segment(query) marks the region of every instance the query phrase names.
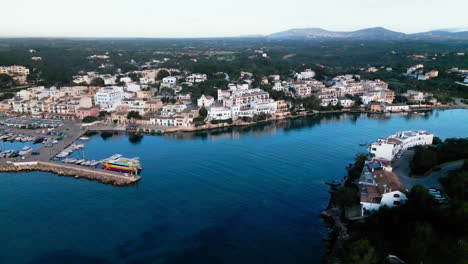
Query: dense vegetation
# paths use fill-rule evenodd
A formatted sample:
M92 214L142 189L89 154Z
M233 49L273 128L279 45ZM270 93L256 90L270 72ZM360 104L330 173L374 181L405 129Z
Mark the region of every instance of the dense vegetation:
M441 143L428 146L419 146L415 147L415 154L413 159L410 164L411 170L412 173L418 175L424 174L427 171L434 167L443 163L463 159L468 159L468 139L448 139Z
M446 73L451 67L468 68L468 61L465 56L456 56L457 51L468 53L466 41L442 41L434 42L412 41L334 41L283 41L252 38L228 38L226 39L187 39L183 40L165 39L101 39L97 40L57 39L0 39L0 60L3 65L23 65L32 70L29 80L44 85L66 85L71 83L72 77L80 72L96 71L100 73L118 74L141 69L146 61L153 66L184 69L193 72L212 74L219 72L227 73L233 79L239 77L241 71L252 72L255 77L278 74L283 78L291 76L291 72L311 68L317 72L317 78L325 81L336 75L356 72L366 78L374 79L379 78L390 83L392 89L400 91L411 89L422 90L435 93L439 99L444 100L450 96L454 96L468 98L467 87L453 83L462 80L459 75ZM418 81L401 76L407 67L420 63L424 64L426 70L439 69L440 77L427 81ZM197 96L203 93L207 95L215 95L215 88L222 88L224 83L222 78L214 78L214 82L209 82L185 89ZM377 73L369 73L359 70L368 66L381 67L390 67L394 70L389 72L382 68ZM110 57L109 61L100 59L91 59L87 57L97 54L105 54ZM266 58L253 51L261 49L268 54ZM41 56L42 60L32 61L31 56ZM414 54L424 54L424 58L415 58ZM170 73L161 72L158 80ZM160 65L153 61L164 61Z
M364 167L365 162L367 158L366 154L361 153L356 155L354 164L348 169L348 175L343 186L341 186L338 188L334 188L331 193L331 203L332 205L343 209L347 207L355 205L359 203L359 198L357 185L354 182L359 178Z
M341 258L347 263L380 263L389 254L396 255L407 263L423 263L427 264L438 263L446 263L463 264L468 262L468 211L468 161L465 161L463 168L450 174L445 178L441 180L449 198L449 204L437 204L425 188L421 186L415 186L408 195L408 201L400 207L388 208L384 207L377 212L371 215L363 222L357 222L350 224L351 238L341 253Z

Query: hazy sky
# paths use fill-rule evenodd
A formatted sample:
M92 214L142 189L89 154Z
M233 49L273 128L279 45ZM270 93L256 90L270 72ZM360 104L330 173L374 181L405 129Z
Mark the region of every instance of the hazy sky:
M392 30L411 33L443 28L468 26L468 0L319 0L199 0L81 0L77 1L65 0L1 0L0 36L56 36L79 37L216 37L258 34L268 34L292 28L319 27L330 30L355 30L369 27L382 26Z

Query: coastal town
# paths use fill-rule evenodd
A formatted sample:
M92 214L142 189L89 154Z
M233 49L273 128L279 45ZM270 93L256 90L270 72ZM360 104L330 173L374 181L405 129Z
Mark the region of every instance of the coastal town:
M71 1L44 0L40 1L3 1L0 37L0 215L0 264L148 263L161 264L257 264L314 263L337 264L468 264L468 34L467 19L468 1L322 1L210 1Z
M337 76L325 81L315 79L316 73L309 68L282 78L281 75L255 76L250 72L240 72L239 78L231 79L227 73L194 73L179 69L148 66L153 64L147 63L145 69L112 75L93 72L81 72L73 78L74 85L58 87L28 86L27 78L30 70L22 66L0 66L0 73L7 74L26 87L16 92L13 97L0 102L0 110L4 121L17 116L53 120L66 120L74 122L83 122L90 126L99 127L103 130L130 130L136 132L153 134L174 131L188 131L230 125L244 125L260 121L281 119L321 112L342 111L387 113L404 112L447 106L442 104L430 93L412 90L399 94L389 88L389 84L378 79L372 80L361 78L359 74L350 74ZM424 73L422 64L410 67L404 74L423 81L429 78L437 78L439 72L434 70ZM196 95L191 92L193 87L200 87L209 82L210 78L217 80L222 86L214 87L214 93ZM110 57L106 55L91 55L88 59L107 61ZM397 97L404 98L406 103L395 103Z

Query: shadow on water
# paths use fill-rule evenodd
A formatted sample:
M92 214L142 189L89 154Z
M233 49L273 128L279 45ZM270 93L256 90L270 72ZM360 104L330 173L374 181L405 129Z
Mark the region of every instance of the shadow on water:
M82 263L91 264L109 264L112 263L102 258L95 257L82 255L72 250L58 250L56 251L52 251L39 256L28 263L31 264L62 264L66 263L69 264L84 264Z
M135 144L140 144L143 139L143 135L135 134L130 134L128 138L130 143L134 144L137 145Z
M157 225L139 235L136 239L128 241L117 247L118 255L125 263L163 263L167 264L186 263L222 263L227 249L235 247L229 243L229 233L234 227L241 217L241 209L239 212L213 225L198 231L190 236L184 238L182 242L178 242L177 250L168 250L165 246L171 242L171 235L174 231L169 229L163 225Z

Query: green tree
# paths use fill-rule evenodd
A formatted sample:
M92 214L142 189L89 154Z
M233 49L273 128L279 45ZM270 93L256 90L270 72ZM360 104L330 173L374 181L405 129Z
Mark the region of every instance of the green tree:
M432 227L429 223L424 222L422 223L416 223L414 230L415 230L409 245L409 249L410 255L414 263L423 263L426 256L428 256L429 251L433 245L436 239L434 231Z
M201 107L199 111L199 116L206 118L205 117L207 116L208 112L206 108L205 107Z
M10 87L15 86L15 82L13 78L10 76L6 74L0 74L0 87L1 89L5 88L9 88Z
M98 78L93 79L90 84L92 86L105 86L104 80L102 78L98 77Z
M131 73L127 75L129 76L127 77L130 77L134 82L139 81L139 79L142 75L138 73Z
M378 259L375 248L371 244L367 239L363 239L352 242L347 245L345 252L344 260L348 263L363 264L370 264L377 263Z
M348 207L358 203L358 194L356 188L343 186L337 189L333 190L331 199L334 204L339 207L342 208Z
M434 166L438 165L438 158L437 153L435 149L431 147L421 146L417 146L415 149L415 154L410 164L411 170L414 173L418 174L422 174L433 167Z
M135 111L130 111L129 113L128 111L127 118L128 119L142 119L141 114L140 116L139 112Z
M157 78L157 80L161 80L166 77L170 76L170 73L168 71L164 70L160 70L158 73Z
M100 118L104 118L109 115L110 115L110 113L106 111L100 111L98 117Z

